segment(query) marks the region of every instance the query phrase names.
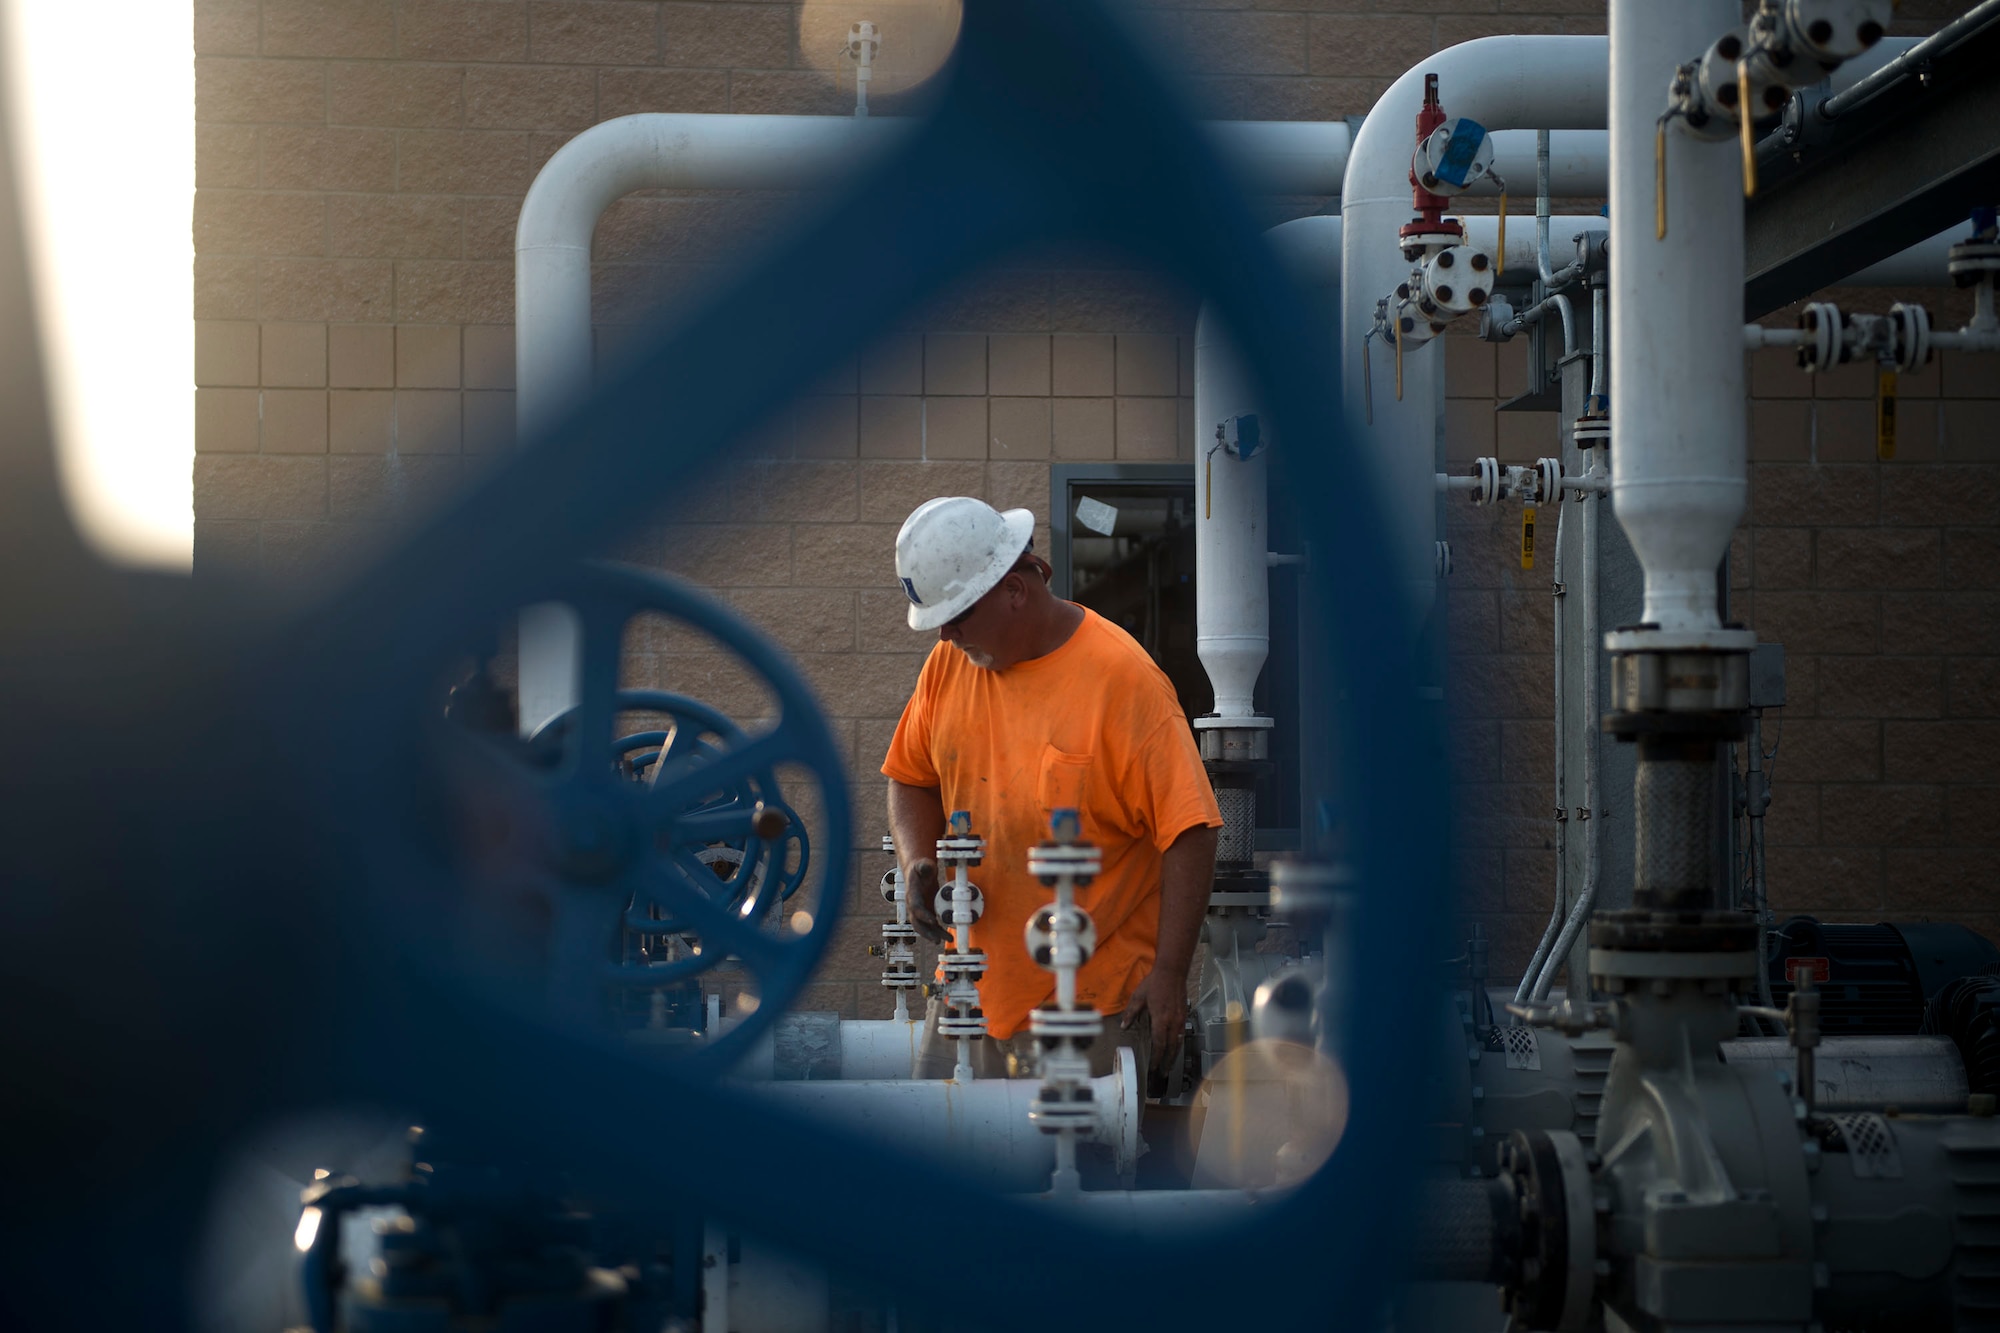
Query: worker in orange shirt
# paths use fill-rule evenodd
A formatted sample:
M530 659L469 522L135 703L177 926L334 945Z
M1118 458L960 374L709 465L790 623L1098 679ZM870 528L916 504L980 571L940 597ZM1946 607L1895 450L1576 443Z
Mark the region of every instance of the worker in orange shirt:
M950 811L967 810L987 849L973 878L986 896L975 939L990 961L978 989L991 1040L978 1043L974 1069L982 1076L1035 1074L1029 1012L1053 1000L1054 976L1029 958L1023 934L1031 914L1051 900L1050 891L1026 871L1028 849L1049 836L1049 816L1059 808L1080 811L1083 839L1101 847L1103 870L1077 900L1095 922L1098 947L1078 975L1078 1002L1114 1018L1091 1051L1094 1074L1110 1072L1118 1044L1133 1046L1142 1075L1177 1058L1185 1016L1188 972L1210 894L1221 815L1169 678L1123 629L1050 591L1051 567L1032 551L1033 515L1023 508L1000 513L976 498L948 497L929 500L909 515L896 540L896 562L912 628L939 634L881 766L888 783L888 814L915 925L934 942L947 938L933 905L940 877L933 855ZM951 1045L937 1036L938 999L932 999L917 1071L919 1077L950 1077Z

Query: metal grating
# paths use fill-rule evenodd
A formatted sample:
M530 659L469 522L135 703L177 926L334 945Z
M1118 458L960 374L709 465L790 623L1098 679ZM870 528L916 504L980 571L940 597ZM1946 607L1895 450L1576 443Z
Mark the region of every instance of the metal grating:
M1856 1178L1900 1178L1904 1175L1900 1153L1893 1132L1882 1115L1874 1113L1845 1113L1831 1116L1848 1148L1848 1155Z
M1534 1028L1523 1026L1510 1026L1499 1029L1506 1067L1512 1069L1539 1071L1542 1067L1538 1036Z

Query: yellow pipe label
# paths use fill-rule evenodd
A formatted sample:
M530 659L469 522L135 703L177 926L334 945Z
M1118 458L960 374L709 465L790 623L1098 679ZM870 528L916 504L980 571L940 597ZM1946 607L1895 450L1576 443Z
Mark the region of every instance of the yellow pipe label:
M1889 461L1896 456L1896 373L1892 368L1878 371L1876 410L1876 441L1878 460Z
M1536 508L1530 506L1523 508L1520 546L1521 556L1521 568L1525 570L1534 569Z

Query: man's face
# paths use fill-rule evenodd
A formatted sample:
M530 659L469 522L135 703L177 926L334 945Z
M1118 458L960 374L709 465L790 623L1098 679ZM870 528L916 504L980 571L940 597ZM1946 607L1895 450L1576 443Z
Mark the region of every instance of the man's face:
M997 659L993 651L995 640L1006 619L1009 575L958 617L938 628L939 641L954 644L974 666L984 669L995 669Z

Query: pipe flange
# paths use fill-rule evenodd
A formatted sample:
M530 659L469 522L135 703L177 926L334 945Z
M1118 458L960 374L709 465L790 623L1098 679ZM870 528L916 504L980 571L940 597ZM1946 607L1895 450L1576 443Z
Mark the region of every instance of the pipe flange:
M1695 714L1732 713L1749 707L1749 653L1737 651L1641 651L1621 653L1613 657L1610 682L1610 711L1616 713L1662 712Z
M1418 219L1398 229L1398 237L1403 256L1407 261L1414 262L1422 256L1465 243L1464 225L1455 219L1443 219L1435 224Z
M1271 908L1294 925L1306 930L1321 930L1348 902L1354 876L1347 866L1315 861L1279 859L1270 864Z
M1742 740L1748 733L1748 718L1740 712L1694 713L1638 712L1618 711L1605 714L1600 721L1601 731L1622 742L1631 742L1643 737L1702 739L1724 742Z
M936 860L942 865L977 867L981 864L985 842L983 838L967 836L949 836L938 840L936 847Z
M1484 305L1490 297L1495 277L1493 262L1486 253L1470 246L1455 246L1443 250L1425 260L1419 272L1420 307L1428 314L1442 313L1447 317L1465 314Z
M1535 466L1537 494L1533 497L1536 503L1549 504L1559 501L1561 494L1561 481L1564 475L1561 460L1554 458L1546 457L1538 460Z
M1057 907L1045 904L1032 915L1025 929L1024 936L1028 953L1038 966L1052 970L1060 966L1055 960L1054 949L1057 931ZM1068 927L1075 932L1079 956L1075 961L1076 967L1087 963L1094 954L1097 941L1097 933L1089 913L1080 908L1071 907L1068 914L1073 918Z
M1470 502L1476 506L1494 503L1499 498L1501 486L1501 470L1498 460L1492 457L1480 457L1475 459L1468 473L1477 483L1468 493Z
M1609 448L1611 441L1611 427L1608 413L1587 413L1574 421L1572 428L1573 442L1580 451L1603 447Z
M881 895L886 902L893 903L897 901L902 892L898 870L892 869L884 872L880 882L880 889Z
M939 1034L947 1039L974 1039L987 1037L987 1023L982 1010L974 1006L967 1014L948 1012L940 1016L937 1023Z
M1692 983L1750 981L1757 973L1757 956L1755 952L1633 952L1592 948L1588 956L1588 970L1593 986L1601 990L1618 991L1623 981L1680 981Z
M1093 1009L1064 1010L1049 1004L1033 1010L1030 1015L1030 1031L1035 1037L1090 1042L1103 1032L1103 1017Z
M1572 1332L1587 1328L1593 1311L1596 1282L1596 1224L1589 1159L1579 1139L1568 1131L1515 1131L1499 1150L1500 1171L1519 1208L1519 1259L1502 1288L1502 1300L1514 1327Z
M1829 302L1815 302L1807 305L1800 314L1798 324L1810 337L1800 345L1797 355L1799 367L1809 373L1828 369L1846 360L1845 320L1837 305Z
M1445 540L1440 540L1436 542L1435 561L1435 577L1441 580L1449 576L1452 571L1452 560L1450 544Z
M946 883L939 889L934 899L934 908L940 921L946 925L961 924L976 924L984 910L983 894L976 885L968 882L969 898L962 906L953 901L954 884ZM968 916L962 923L955 914L963 910Z
M1483 126L1467 117L1454 117L1445 121L1418 143L1412 157L1412 173L1422 189L1429 193L1450 197L1460 194L1476 185L1489 174L1494 156L1493 140Z
M1047 842L1031 848L1028 855L1028 870L1046 886L1052 887L1059 878L1068 877L1079 887L1086 887L1103 866L1100 848L1089 844L1070 844Z
M2000 273L2000 241L1965 240L1953 244L1948 251L1947 270L1957 287L1975 286L1983 278Z
M1740 975L1731 968L1746 967L1750 976L1756 971L1757 930L1754 918L1748 913L1729 911L1656 911L1633 909L1596 913L1589 926L1592 972L1596 974L1598 955L1602 952L1614 965L1603 975L1644 976L1669 975L1655 970L1618 970L1626 967L1642 969L1653 965L1617 960L1667 955L1708 956L1733 960L1712 975Z
M967 951L950 950L939 954L938 969L948 983L957 980L976 981L985 975L988 967L988 958L984 951L975 949Z
M1933 356L1931 340L1932 321L1927 308L1919 304L1899 303L1892 304L1889 316L1896 369L1904 373L1912 373L1930 362Z

